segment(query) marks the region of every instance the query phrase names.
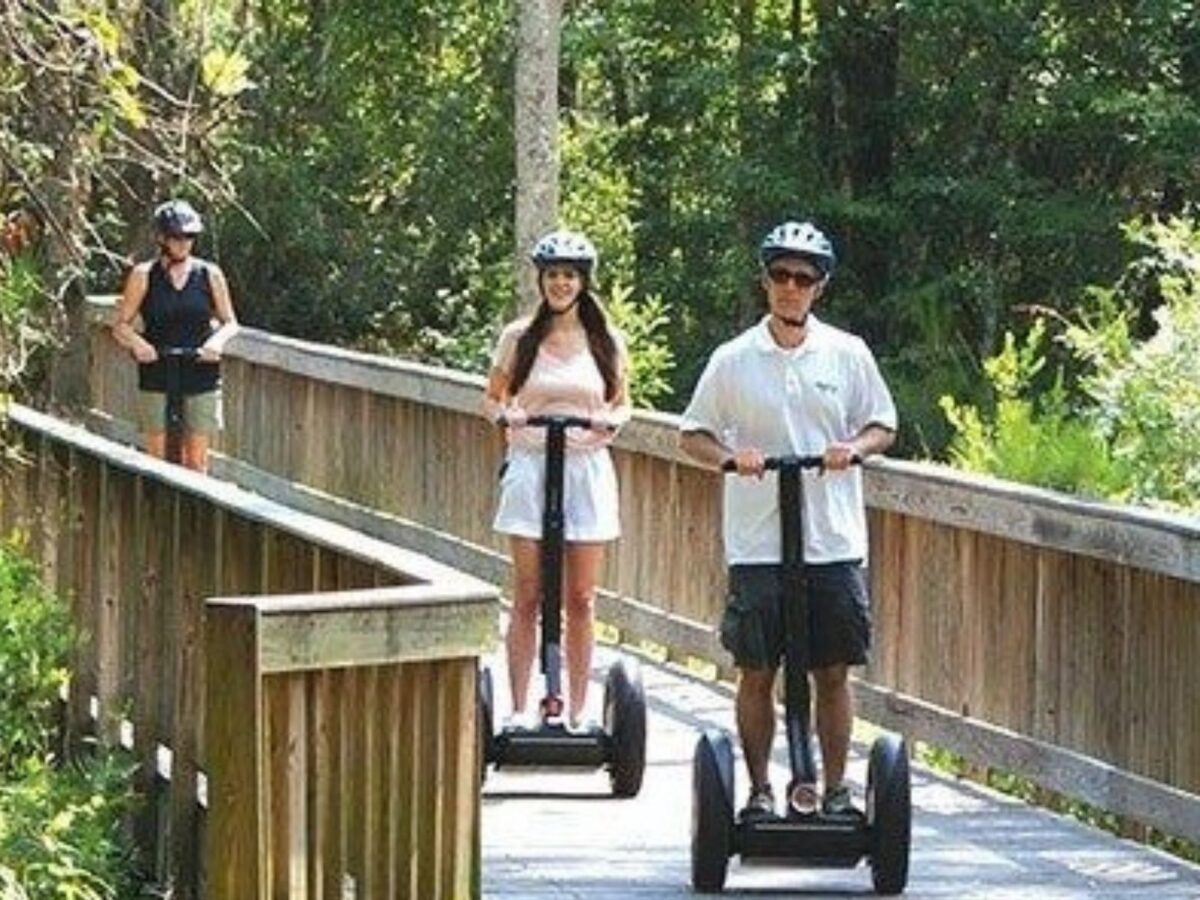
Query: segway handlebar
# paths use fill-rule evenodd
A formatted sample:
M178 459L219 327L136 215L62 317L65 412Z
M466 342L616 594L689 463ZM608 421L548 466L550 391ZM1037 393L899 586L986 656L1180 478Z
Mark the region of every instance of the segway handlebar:
M783 455L781 456L767 456L764 460L764 470L770 471L795 466L801 469L822 468L824 461L823 455ZM733 473L737 471L736 460L728 459L721 466L722 472ZM862 458L856 454L851 459L851 465L857 465L862 463Z
M585 417L562 415L536 415L528 418L524 424L525 427L545 427L549 428L560 427L564 429L573 428L591 429L595 427L595 420ZM497 424L504 427L510 424L505 416L501 415L497 420ZM604 423L601 430L615 431L616 427L608 423Z
M199 359L199 348L193 347L161 346L155 348L156 352L160 359L166 359L171 358L183 361L193 361Z

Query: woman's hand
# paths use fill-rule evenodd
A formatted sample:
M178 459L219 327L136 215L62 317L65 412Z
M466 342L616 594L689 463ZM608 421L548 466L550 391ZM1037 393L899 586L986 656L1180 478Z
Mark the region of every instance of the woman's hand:
M527 412L517 405L512 405L503 409L498 420L500 424L504 424L512 428L522 428L527 424L528 418Z
M206 344L198 347L197 356L198 361L206 363L218 363L221 358L221 351Z
M591 423L590 427L593 432L608 436L614 435L618 430L621 424L611 415L602 413L591 418Z
M157 361L159 357L154 346L142 339L138 339L131 348L131 352L137 362L143 364L149 364Z

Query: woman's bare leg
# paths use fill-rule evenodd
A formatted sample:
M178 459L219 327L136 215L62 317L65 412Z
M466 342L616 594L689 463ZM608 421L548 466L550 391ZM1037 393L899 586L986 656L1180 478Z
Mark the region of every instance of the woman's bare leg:
M513 536L510 541L513 564L513 592L508 627L505 639L513 713L523 713L525 708L531 672L537 646L537 630L539 607L540 567L540 540Z

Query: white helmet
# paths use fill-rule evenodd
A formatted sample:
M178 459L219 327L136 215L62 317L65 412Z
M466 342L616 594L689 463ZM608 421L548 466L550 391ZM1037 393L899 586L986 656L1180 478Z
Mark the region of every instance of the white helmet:
M590 274L597 263L597 252L591 241L583 234L566 230L557 230L547 234L540 239L531 251L530 258L539 270L554 264L563 263L575 265L583 272Z
M836 257L831 243L824 233L810 222L786 221L773 229L764 239L760 247L760 258L764 267L781 256L796 255L808 260L818 267L825 276L831 274L836 262Z

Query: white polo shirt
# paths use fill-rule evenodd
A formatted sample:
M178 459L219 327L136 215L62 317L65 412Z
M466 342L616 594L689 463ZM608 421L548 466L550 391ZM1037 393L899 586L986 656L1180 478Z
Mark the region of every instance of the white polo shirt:
M831 442L850 440L870 423L896 429L896 407L870 350L860 338L821 322L810 314L804 343L793 349L780 348L767 328L768 317L713 352L681 420L681 431L707 431L733 450L756 447L767 455L821 455ZM857 467L821 475L815 470L804 471L804 539L807 563L866 559L868 546L861 469ZM781 559L777 476L771 471L761 479L729 475L724 478L723 538L727 563L778 563Z

